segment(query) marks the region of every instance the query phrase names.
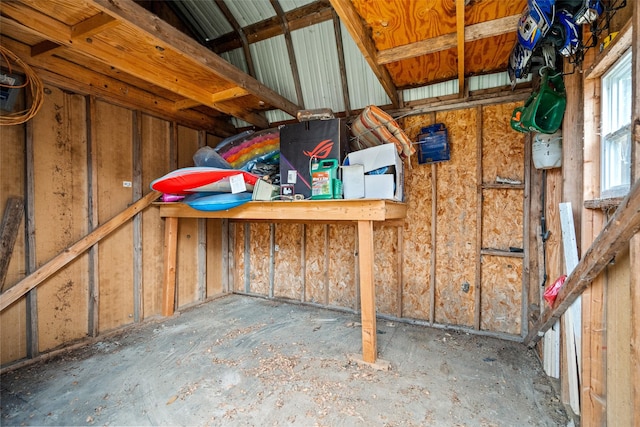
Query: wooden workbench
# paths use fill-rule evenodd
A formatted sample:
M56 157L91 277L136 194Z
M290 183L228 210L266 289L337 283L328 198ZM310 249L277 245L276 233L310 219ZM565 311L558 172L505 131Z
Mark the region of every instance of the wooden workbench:
M376 362L377 352L374 275L374 255L373 222L403 219L406 215L406 204L389 200L367 199L355 200L324 200L278 201L269 202L253 201L226 211L206 212L193 209L183 203L159 203L161 217L166 217L165 232L165 250L163 296L163 315L168 316L174 314L174 303L178 222L178 218L209 218L247 220L266 220L276 222L336 222L340 221L357 222L358 235L363 361L370 363Z

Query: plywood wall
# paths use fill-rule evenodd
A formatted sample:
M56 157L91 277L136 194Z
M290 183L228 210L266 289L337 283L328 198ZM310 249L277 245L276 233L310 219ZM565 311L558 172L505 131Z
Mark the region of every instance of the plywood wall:
M128 206L133 200L132 187L125 184L133 182L132 146L133 124L133 113L129 110L103 102L96 102L95 144L97 160L97 208L99 225L104 223ZM98 248L99 284L99 331L105 331L133 322L134 310L133 297L134 293L133 282L133 227L131 223L127 223L101 241Z
M402 312L403 316L416 319L431 320L432 297L431 296L432 286L431 282L436 278L431 275L434 252L432 242L435 236L432 232L434 224L433 219L433 204L434 178L440 165L419 165L414 157L411 162L411 168L405 169L405 195L406 201L412 208L407 210L407 215L403 229L403 255ZM422 127L433 124L435 120L435 114L406 117L403 121L403 127L411 140L416 141Z
M420 165L414 157L405 170L405 198L408 205L407 219L399 226L377 224L374 228L374 270L377 313L520 336L523 304L524 253L530 250L524 247L525 213L525 137L509 128L509 119L516 103L406 117L401 124L411 140L416 140L421 128L435 122L445 123L448 129L451 152L451 160L433 165ZM352 224L297 224L237 223L234 232L234 271L235 289L241 292L300 300L329 306L358 309L357 228ZM498 177L519 181L514 185L495 185ZM491 255L481 255L481 248L490 249ZM514 249L523 251L514 255Z
M143 286L142 301L142 319L161 314L162 303L163 259L163 245L154 242L162 242L164 238L164 223L156 209L148 209L142 212L142 238L144 243L142 247L142 282ZM141 158L142 164L141 179L142 193L147 194L150 190L149 184L157 178L162 176L171 170L170 163L171 126L169 122L143 114L141 126Z
M277 245L277 251L274 250L274 296L296 300L301 300L303 296L303 282L304 278L303 273L302 255L304 228L304 224L275 224L275 245Z
M0 126L0 138L2 145L0 152L0 212L4 214L7 202L10 197L20 197L26 204L25 195L25 126ZM5 364L11 361L26 357L27 351L26 324L26 306L24 298L0 313L0 363ZM14 246L5 281L7 287L17 282L26 275L27 269L25 251L25 228L26 222L24 218L19 227L17 239Z
M87 211L87 191L86 110L84 97L63 92L53 87L48 87L43 107L30 125L33 129L33 185L36 190L34 202L35 245L36 267L40 266L86 234L88 230ZM37 289L39 350L44 351L56 347L66 342L76 340L87 335L88 264L86 255L80 257L45 282Z
M187 306L198 300L198 281L199 261L198 246L200 229L203 220L195 219L185 219L179 221L178 236L177 263L176 283L177 291L177 308ZM194 166L193 155L199 148L198 132L193 129L178 125L176 138L177 150L177 168Z

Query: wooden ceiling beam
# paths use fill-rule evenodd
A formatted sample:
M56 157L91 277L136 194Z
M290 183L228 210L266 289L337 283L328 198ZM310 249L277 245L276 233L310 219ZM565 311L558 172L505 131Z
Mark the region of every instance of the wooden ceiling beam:
M89 37L95 34L102 32L119 25L118 21L109 15L101 12L96 15L81 22L71 27L71 36L73 40L81 37Z
M369 65L389 97L393 106L397 108L399 105L399 98L397 89L387 69L376 62L377 52L375 45L355 8L350 0L330 0L332 5L335 10Z
M215 103L222 102L249 95L249 92L242 88L238 87L234 87L229 89L218 92L212 95L210 103ZM186 99L175 102L174 110L182 110L192 108L196 106L203 105L202 103L186 98Z
M35 33L95 58L127 73L223 112L241 119L261 128L269 128L269 123L263 115L249 111L242 107L227 103L210 103L210 97L215 91L203 85L202 79L190 80L175 70L181 65L176 62L176 58L184 59L183 68L191 67L193 75L212 74L212 80L223 80L229 83L225 89L234 84L244 88L267 104L294 114L298 110L297 106L225 61L202 46L194 44L192 40L129 0L108 0L91 3L99 9L104 8L103 12L113 15L111 8L122 14L115 16L119 23L127 26L121 31L136 32L139 40L147 40L146 44L139 45L126 52L131 55L124 55L122 50L108 43L102 38L81 38L70 41L71 29L58 21L32 9L10 2L6 8L3 4L3 12Z
M192 39L165 22L154 16L131 0L88 0L90 4L140 32L145 36L155 40L166 49L171 49L177 52L187 60L203 67L205 71L245 89L265 103L295 116L300 107L249 75L243 72L205 47L194 43ZM267 119L257 114L251 113L242 117L238 115L242 112L238 111L233 115L260 127L268 127ZM221 105L217 105L212 107L218 109Z
M290 11L284 14L284 18L288 24L289 31L293 31L327 21L332 19L333 10L328 0L321 0ZM249 44L259 42L277 36L284 34L281 22L281 20L276 16L270 18L248 26L243 28ZM235 33L231 32L223 35L209 42L207 45L217 53L227 52L241 47L240 41L235 37Z
M90 37L96 34L118 25L118 22L110 16L101 12L96 15L81 22L75 25L70 28L70 37L72 41L84 37ZM31 55L34 56L45 54L53 54L61 50L64 46L63 44L57 43L50 40L46 40L33 46L31 50Z
M464 89L465 85L465 5L464 0L456 0L456 25L457 35L456 39L457 45L458 78L459 83L458 92L459 97L464 97L465 93Z
M97 38L80 38L74 41L70 39L71 29L62 23L34 10L13 2L3 3L3 12L26 30L79 52L129 74L183 96L194 100L230 115L238 117L261 128L269 128L268 122L263 116L246 111L240 107L215 104L210 103L211 93L197 83L185 78L175 78L179 75L169 67L154 66L149 59L161 56L165 48L159 46L158 52L148 55L145 60L135 61L135 57L123 55L122 51Z
M7 38L0 37L0 43L20 57L23 61L36 70L38 75L44 82L84 95L92 95L124 107L141 111L170 120L177 120L187 125L206 130L215 135L222 137L226 137L237 133L235 129L229 122L194 110L186 111L176 111L172 101L108 76L86 68L56 56L47 55L34 57L29 56L29 46Z
M377 64L385 64L400 61L457 47L458 41L458 32L447 34L405 45L379 51L377 55ZM469 42L513 32L517 30L517 22L521 15L513 15L472 25L465 26L464 37L464 41Z

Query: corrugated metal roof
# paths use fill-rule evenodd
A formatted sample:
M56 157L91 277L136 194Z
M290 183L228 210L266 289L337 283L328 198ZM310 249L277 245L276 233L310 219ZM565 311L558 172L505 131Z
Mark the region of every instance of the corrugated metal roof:
M404 101L411 101L449 95L458 93L458 79L448 81L416 88L403 90L403 97Z
M303 95L305 109L328 108L335 112L345 111L342 90L342 83L333 25L333 21L328 21L295 31L291 33Z
M341 33L345 60L345 64L350 101L350 110L361 109L369 105L385 105L391 102L384 89L366 61L358 47L350 36L346 28L341 22Z
M233 29L213 0L208 1L196 0L177 0L174 4L182 13L194 30L197 31L202 39L208 41L216 38L222 35L233 31Z
M283 10L286 12L315 2L317 0L280 0L279 2Z
M269 1L270 0L260 0L242 1L224 0L225 3L240 26L243 27L259 22L272 17L276 15L275 11Z
M222 53L220 56L228 62L240 69L244 72L248 74L248 67L246 59L244 55L243 49L239 48L226 52Z
M250 49L254 64L256 74L255 78L288 99L293 102L297 102L295 87L284 36L280 35L250 45Z

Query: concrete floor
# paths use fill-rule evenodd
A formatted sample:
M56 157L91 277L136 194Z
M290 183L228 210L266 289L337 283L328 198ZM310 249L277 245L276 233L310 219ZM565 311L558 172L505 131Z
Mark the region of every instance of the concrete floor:
M190 309L170 319L137 326L89 345L1 375L1 425L120 425L352 426L565 426L568 420L555 392L533 352L518 343L378 319L378 347L381 359L391 362L391 371L380 371L348 361L348 354L361 352L361 333L358 316L316 308L243 296L231 295Z

